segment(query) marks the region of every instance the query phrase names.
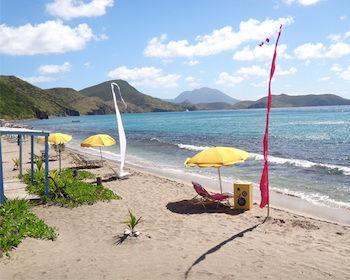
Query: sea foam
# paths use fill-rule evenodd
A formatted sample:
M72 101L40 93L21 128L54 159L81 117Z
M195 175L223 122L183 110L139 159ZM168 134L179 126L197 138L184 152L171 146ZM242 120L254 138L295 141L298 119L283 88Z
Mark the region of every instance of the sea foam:
M301 168L323 168L332 172L336 174L342 174L350 177L350 167L321 163L317 163L301 159L286 158L270 156L268 158L269 163L276 164L284 165L286 164L295 166ZM199 146L183 144L177 144L178 148L194 151L200 151L209 148L206 146ZM259 161L263 160L263 155L255 153L250 153L250 159Z

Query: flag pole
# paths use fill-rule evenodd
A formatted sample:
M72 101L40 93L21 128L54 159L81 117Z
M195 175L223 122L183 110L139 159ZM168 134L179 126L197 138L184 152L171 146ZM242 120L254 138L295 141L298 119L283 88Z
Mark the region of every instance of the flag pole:
M268 89L266 115L266 122L265 131L263 139L263 148L264 162L264 166L260 181L260 187L261 197L260 208L264 208L267 204L267 215L264 222L269 218L270 212L269 189L268 166L268 148L269 122L269 118L272 102L272 98L271 87L272 79L275 73L277 53L277 48L279 41L282 29L282 25L280 25L279 31L275 45L274 52L271 64L269 81L268 85ZM264 43L263 42L258 45L263 47ZM266 38L265 42L269 42L269 38Z

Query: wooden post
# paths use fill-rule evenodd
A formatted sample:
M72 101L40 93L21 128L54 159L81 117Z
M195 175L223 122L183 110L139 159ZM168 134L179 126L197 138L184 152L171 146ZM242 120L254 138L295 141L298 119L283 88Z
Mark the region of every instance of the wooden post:
M78 175L78 170L77 169L73 169L73 176L75 179Z
M0 133L0 204L3 205L4 203L4 192L3 175L3 170L2 153L2 152L1 136L2 136Z
M102 184L102 177L97 177L96 180L97 186L101 186Z
M31 183L35 182L34 181L34 137L35 136L31 135Z
M49 193L49 182L48 178L49 172L49 151L48 138L48 134L46 134L45 137L45 195L48 195Z
M19 166L20 164L19 169L19 176L21 179L23 174L22 163L23 165L22 152L23 152L22 149L22 135L18 135L19 149L19 159L20 163Z

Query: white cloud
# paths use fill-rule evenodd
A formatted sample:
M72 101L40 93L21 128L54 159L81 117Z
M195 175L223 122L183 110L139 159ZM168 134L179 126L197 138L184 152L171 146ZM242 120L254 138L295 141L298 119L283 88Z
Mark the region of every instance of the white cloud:
M295 67L291 67L288 69L282 69L278 64L276 67L275 74L276 76L280 76L293 75L297 72L297 69Z
M253 65L249 67L243 67L239 68L236 72L231 75L226 72L221 72L215 82L216 84L228 86L234 86L239 83L245 80L249 80L259 78L269 78L269 66L263 67L257 65ZM294 75L297 71L296 67L291 67L288 69L283 69L278 65L276 65L275 76L279 76ZM264 80L262 83L253 83L252 85L255 87L260 87L267 84Z
M344 40L348 38L350 38L350 31L349 31L345 33L343 37Z
M90 68L91 66L91 62L88 61L83 64L85 68Z
M345 15L343 15L338 18L342 21L343 21L348 17Z
M320 58L339 58L350 54L350 44L345 42L350 36L350 31L348 31L343 34L330 34L327 38L334 42L328 46L321 43L308 43L301 45L294 49L294 53L297 58L304 60Z
M20 77L21 79L26 81L32 84L37 84L41 83L50 82L56 80L56 78L49 76L32 76L30 77Z
M218 77L218 78L215 82L216 84L225 86L232 87L236 85L237 84L241 83L243 80L243 78L238 76L228 74L227 72L221 72Z
M347 67L347 68L342 71L338 73L338 76L342 79L346 81L350 81L350 66Z
M342 42L338 42L328 46L328 47L323 45L322 43L317 43L315 44L311 43L307 43L297 47L294 51L295 56L299 59L305 60L309 59L322 58L339 58L350 54L350 44L349 44Z
M235 60L242 61L249 61L256 60L258 61L271 60L273 55L275 46L273 45L265 45L261 47L256 45L254 49L252 49L248 46L245 47L241 50L236 51L233 56L234 61ZM286 53L287 45L283 44L282 44L278 46L278 57L281 58L288 58L286 59L292 58Z
M115 68L108 73L108 77L115 79L121 79L126 80L133 85L149 87L165 87L163 88L177 87L178 85L177 83L181 76L176 74L164 74L162 69L156 68L154 67L128 68L125 66Z
M76 0L54 0L54 1L46 5L46 9L49 14L59 17L65 20L68 20L79 17L95 17L100 16L105 14L108 7L112 7L114 2L113 0L92 0L88 2L84 1Z
M220 29L214 30L209 34L197 36L193 45L188 40L168 41L166 33L158 37L152 38L148 43L144 51L144 55L148 57L158 57L162 58L179 57L186 57L191 58L193 57L214 55L226 51L235 49L243 43L254 40L259 40L274 35L279 28L280 24L288 25L293 23L293 17L289 17L285 18L280 18L276 20L267 19L261 22L255 19L250 19L240 23L238 31L234 31L231 26L226 26Z
M94 36L94 38L96 41L100 41L107 40L109 39L108 35L103 33L103 34L96 36Z
M49 21L36 25L27 24L17 27L8 26L5 24L0 25L0 54L13 55L29 55L55 53L63 53L69 51L76 51L84 48L87 42L93 38L93 32L87 24L80 24L75 28L65 25L59 21Z
M345 43L341 42L340 42L330 45L326 54L326 57L331 58L338 58L350 54L350 44Z
M289 5L294 4L292 3L296 3L302 6L309 6L317 4L317 3L321 1L319 0L284 0L285 3Z
M342 35L340 34L330 34L327 38L331 40L333 42L338 42L342 40Z
M332 78L328 76L323 76L325 77L322 77L318 80L323 81L328 81Z
M70 71L72 66L71 65L69 62L66 62L61 65L57 65L53 64L43 65L39 67L38 72L43 75L49 75L61 73L68 72Z
M348 38L350 38L350 31L345 32L342 36L342 34L330 34L327 38L331 40L333 42L340 42L344 41Z
M323 53L324 54L326 49L324 45L321 43L314 44L312 43L307 43L297 47L294 51L295 56L300 59L304 59L319 58L323 57Z
M252 76L261 77L267 76L268 74L267 69L257 65L252 65L254 66L247 67L243 67L237 70L236 73L238 75L243 77L244 78L248 78Z
M191 87L194 88L199 86L200 85L200 81L196 78L192 76L189 76L185 78L185 82Z
M342 67L338 64L333 64L330 69L332 72L338 72L342 71Z
M198 64L200 62L197 60L190 60L186 62L184 63L190 66L193 66Z
M268 84L268 80L266 80L256 83L254 83L250 84L254 87L261 88L266 88Z

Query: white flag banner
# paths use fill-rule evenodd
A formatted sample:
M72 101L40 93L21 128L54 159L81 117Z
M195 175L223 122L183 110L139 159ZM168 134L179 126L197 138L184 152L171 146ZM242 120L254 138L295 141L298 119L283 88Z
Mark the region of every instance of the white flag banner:
M120 171L118 175L121 178L128 176L130 174L128 173L123 170L124 169L126 150L126 137L124 129L120 112L118 106L116 96L114 90L114 86L116 86L118 90L120 98L126 109L127 105L123 99L122 96L119 85L117 83L113 82L111 84L111 89L112 91L115 108L116 117L117 121L117 126L119 138L120 152Z

